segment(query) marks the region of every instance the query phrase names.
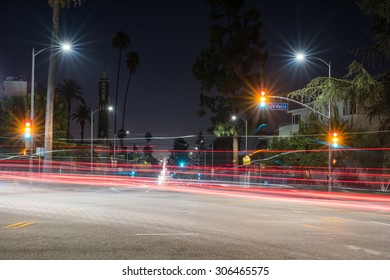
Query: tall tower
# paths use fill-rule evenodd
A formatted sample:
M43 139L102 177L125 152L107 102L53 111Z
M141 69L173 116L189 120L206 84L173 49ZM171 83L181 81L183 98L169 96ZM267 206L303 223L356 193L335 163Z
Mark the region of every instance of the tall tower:
M102 79L101 77L99 80L99 98L98 102L99 106L99 110L98 115L99 113L98 124L98 133L97 138L103 140L107 140L108 137L109 139L109 117L108 106L110 106L110 80L108 79L105 71L103 71Z

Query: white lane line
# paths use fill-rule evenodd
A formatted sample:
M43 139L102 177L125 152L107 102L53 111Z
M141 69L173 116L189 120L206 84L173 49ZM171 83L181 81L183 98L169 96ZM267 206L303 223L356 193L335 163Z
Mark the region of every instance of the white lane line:
M390 224L386 223L379 222L375 221L361 221L349 219L337 217L333 217L340 220L348 221L349 222L364 223L370 223L386 226L390 226Z
M196 233L139 233L134 235L138 236L197 236L200 234Z
M379 222L374 221L370 221L370 223L372 223L386 226L390 226L390 224Z
M389 254L387 252L383 252L366 248L356 246L352 245L347 245L348 248L355 251L363 251L364 253L376 256L380 256L383 255L385 256Z

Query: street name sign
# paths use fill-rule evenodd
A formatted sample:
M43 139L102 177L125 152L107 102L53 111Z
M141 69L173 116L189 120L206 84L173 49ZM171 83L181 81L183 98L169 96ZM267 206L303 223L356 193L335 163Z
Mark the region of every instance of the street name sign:
M267 109L272 110L288 110L288 103L267 103Z

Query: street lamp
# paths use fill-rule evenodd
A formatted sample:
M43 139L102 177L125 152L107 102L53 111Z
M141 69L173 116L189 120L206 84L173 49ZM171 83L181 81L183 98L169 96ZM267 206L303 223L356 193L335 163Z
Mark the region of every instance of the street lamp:
M34 120L34 103L35 77L35 57L39 54L47 50L51 49L55 49L62 50L66 52L71 51L71 46L69 43L65 43L60 45L55 46L51 46L35 51L35 49L33 46L32 51L32 66L31 89L31 109L30 116L31 120Z
M93 111L91 109L91 136L90 145L91 153L90 158L91 166L91 170L92 172L93 160L93 129L94 125L93 118L94 113L95 113L101 110L107 109L108 111L112 111L113 109L112 105L107 107L104 107L97 109Z
M332 152L331 151L331 145L332 144L328 143L328 191L332 191L331 174L332 170L331 163ZM330 62L328 63L322 59L317 57L311 56L309 56L309 59L312 58L320 61L325 64L328 68L328 76L330 82L331 76L331 64ZM328 133L332 132L331 131L331 103L329 99L328 108L328 117L327 115L328 121ZM299 61L304 61L306 57L303 53L298 53L295 58Z
M245 123L245 153L247 153L248 145L248 140L247 125L247 118L244 119L240 118L239 118L235 115L234 115L230 118L234 121L238 119L240 119L244 121Z
M131 132L129 131L119 130L118 133L115 133L114 136L114 150L113 157L115 161L116 155L116 138L118 135L121 140L122 144L120 143L121 146L123 146L123 138L128 136L125 135L127 135ZM120 136L117 134L121 133L123 134ZM127 155L127 151L126 149L126 153ZM120 150L119 151L120 153Z
M54 49L62 50L66 52L71 51L71 45L67 43L65 43L60 45L54 46L50 46L36 51L34 47L32 49L32 61L31 82L31 103L30 118L35 124L34 119L34 105L35 85L35 57L41 53L47 50ZM33 136L31 136L31 156L33 153Z

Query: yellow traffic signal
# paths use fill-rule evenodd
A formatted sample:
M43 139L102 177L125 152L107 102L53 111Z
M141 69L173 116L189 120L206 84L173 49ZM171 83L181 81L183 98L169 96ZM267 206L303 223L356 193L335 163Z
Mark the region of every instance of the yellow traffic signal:
M339 136L337 132L333 132L332 137L332 145L334 148L338 148L339 142Z
M266 94L264 90L262 90L260 94L260 106L261 108L265 108L266 106Z
M24 135L25 139L29 139L31 138L32 126L32 122L29 120L28 120L24 122Z

